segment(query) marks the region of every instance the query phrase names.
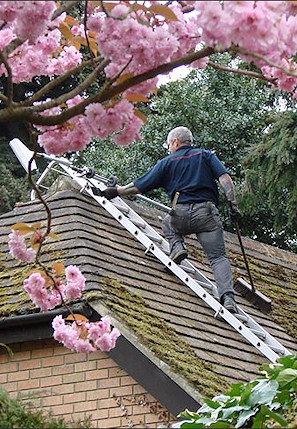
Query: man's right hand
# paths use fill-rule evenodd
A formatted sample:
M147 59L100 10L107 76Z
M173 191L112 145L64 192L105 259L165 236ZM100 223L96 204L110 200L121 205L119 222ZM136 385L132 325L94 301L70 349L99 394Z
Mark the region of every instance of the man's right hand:
M100 192L101 196L105 197L106 199L110 200L118 196L119 195L118 192L117 187L109 187L104 190Z
M241 214L238 208L236 203L232 201L230 201L229 214L231 221L234 223L238 222L242 215Z

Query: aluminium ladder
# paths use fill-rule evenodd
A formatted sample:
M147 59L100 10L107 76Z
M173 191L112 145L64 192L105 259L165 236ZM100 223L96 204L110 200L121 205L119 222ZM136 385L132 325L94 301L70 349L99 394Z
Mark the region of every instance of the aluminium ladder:
M73 180L77 182L81 187L81 192L86 192L101 206L106 210L128 231L146 248L145 253L150 252L199 297L209 306L215 311L215 316L222 318L274 364L280 357L291 354L288 350L246 313L238 307L238 314L233 314L223 307L217 299L218 295L216 285L212 283L209 279L188 261L184 260L181 265L177 265L174 261L169 258L169 246L167 241L160 235L120 197L117 197L112 200L108 200L104 197L97 195L96 189L105 190L107 180L96 175L88 179L86 170L71 167L69 162L64 163L59 163L59 159L56 158L54 162L57 162ZM169 212L169 208L161 204L159 205L165 207Z

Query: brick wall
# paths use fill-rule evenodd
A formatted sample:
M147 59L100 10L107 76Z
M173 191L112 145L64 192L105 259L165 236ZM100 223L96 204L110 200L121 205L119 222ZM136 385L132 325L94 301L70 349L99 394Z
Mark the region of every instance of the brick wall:
M105 353L98 352L89 355L74 353L63 347L53 340L30 342L10 346L14 354L11 358L4 349L0 347L0 385L8 392L11 397L21 397L24 401L33 402L36 407L51 410L55 416L64 416L66 421L78 420L90 415L93 428L135 427L156 428L161 425L168 425L174 419L163 407Z

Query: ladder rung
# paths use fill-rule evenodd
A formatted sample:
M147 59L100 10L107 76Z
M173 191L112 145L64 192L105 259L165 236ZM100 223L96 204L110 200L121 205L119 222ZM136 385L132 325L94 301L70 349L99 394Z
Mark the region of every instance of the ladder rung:
M280 354L281 355L285 355L285 350L280 348L276 346L270 345L270 348L275 351L275 352Z
M244 315L238 314L235 316L244 323L248 321L248 317Z
M152 240L153 241L157 243L162 243L162 238L148 233L146 233L146 236Z
M129 219L133 222L133 224L141 228L145 228L146 224L142 221Z
M120 204L118 204L114 202L113 201L113 205L119 210L124 213L128 214L130 211L131 210L127 207Z
M251 332L252 332L260 338L263 339L267 338L266 337L266 333L262 331L257 330L252 328L249 328Z

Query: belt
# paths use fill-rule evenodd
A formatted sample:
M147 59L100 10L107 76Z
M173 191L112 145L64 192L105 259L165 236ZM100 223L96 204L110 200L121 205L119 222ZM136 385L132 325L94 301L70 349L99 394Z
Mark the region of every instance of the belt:
M211 201L206 201L202 202L198 202L184 203L177 203L177 206L190 206L197 205L203 207L207 207L212 204L215 204Z

